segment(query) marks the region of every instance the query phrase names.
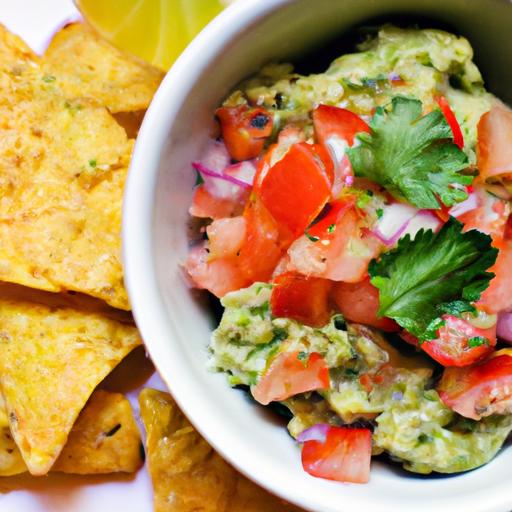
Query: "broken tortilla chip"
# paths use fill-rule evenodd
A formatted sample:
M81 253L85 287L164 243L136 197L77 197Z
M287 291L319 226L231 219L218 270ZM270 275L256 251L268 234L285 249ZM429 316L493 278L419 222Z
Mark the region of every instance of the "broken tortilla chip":
M52 467L51 471L85 475L124 472L130 473L138 470L143 464L140 435L128 400L122 394L96 390L80 414L58 459ZM0 410L0 476L10 476L26 472L27 468L19 450L11 436L5 410L2 406Z
M0 280L54 292L73 290L99 298L120 309L129 310L130 306L124 285L121 262L121 212L123 188L134 140L127 138L125 131L106 109L87 99L73 101L62 98L51 82L47 83L38 65L34 64L14 77L0 68L0 185L2 192L0 203Z
M42 67L46 76L51 77L64 96L70 99L86 97L93 98L101 105L105 106L113 113L146 110L164 75L161 71L140 59L119 50L98 35L85 24L77 23L67 26L55 35L42 59Z
M141 343L137 329L133 326L114 321L94 313L85 313L70 309L54 309L31 303L0 300L0 386L4 399L11 433L30 472L35 475L42 475L48 472L59 455L78 416L95 388L125 356Z
M288 504L260 488L238 473L218 455L196 431L181 412L169 394L151 389L144 389L139 396L141 415L147 434L146 448L149 470L152 479L154 491L154 512L188 512L192 510L202 512L296 512L301 510Z
M138 470L143 463L140 434L129 402L122 394L96 390L79 416L71 431L67 442L60 456L52 467L51 471L78 474L102 474L120 472L132 473Z

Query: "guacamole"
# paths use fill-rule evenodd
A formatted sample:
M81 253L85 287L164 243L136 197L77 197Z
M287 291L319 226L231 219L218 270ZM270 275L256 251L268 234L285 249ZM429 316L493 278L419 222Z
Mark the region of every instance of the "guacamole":
M211 370L225 372L231 386L247 386L253 394L279 361L281 373L292 370L303 379L302 366L317 365L316 380L328 378L328 386L311 385L308 391L282 395L277 401L288 411L290 434L296 439L316 425L337 427L359 425L371 432L371 454L385 454L415 473L451 473L469 470L485 464L495 456L512 429L511 415L463 416L448 406L436 389L444 367L470 365L487 357L496 343L496 329L491 336L486 330L497 322L491 313L477 318L491 319L490 325L467 326L477 315L475 306L493 275L486 272L496 260L497 250L490 245L497 218L508 218L509 203L485 205L493 214L493 227L465 232L449 208L465 199L476 172L479 119L500 101L485 90L480 72L473 62L473 50L466 39L438 30L402 29L387 25L358 47L358 52L338 57L324 73L305 76L294 73L291 64L270 64L238 87L216 113L223 122L240 123L222 132L227 144L245 144L240 159L261 158L252 195L245 192L245 207L235 224L242 227L242 245L229 239L234 253L218 260L224 265L214 266L219 236L209 227L205 254L192 260L190 275L206 276L210 262L213 279L203 286L221 298L224 314L209 343ZM285 184L285 155L305 168L325 161L319 128L330 130L329 121L315 125L319 106L343 110L344 122L362 125L353 141L344 145L355 173L344 175L344 189L329 196L290 240L293 221L288 211L271 200ZM281 268L292 269L294 314L273 314L272 297ZM440 359L428 342L456 332L471 360ZM391 210L409 219L394 240L375 230L374 226ZM355 305L352 284L366 283L368 313ZM252 225L258 195L275 219L283 219L278 227L265 215ZM403 276L414 293L392 310ZM421 178L413 184L406 172L419 172L426 167L424 182L433 186L429 197L423 195ZM281 173L274 188L261 192L261 182L278 166ZM322 189L324 179L330 179L328 164L317 182L292 193L308 195L313 188ZM337 309L326 297L340 281L349 283L336 298ZM251 250L270 261L265 278L259 261L246 259ZM300 321L306 306L315 312L314 322ZM220 280L237 277L230 288L216 286ZM451 278L460 289L457 296L445 283ZM436 258L427 259L433 243L437 243ZM401 168L401 182L394 181L393 169ZM344 313L343 301L350 303L352 318ZM442 266L453 259L461 266L446 269ZM317 300L302 292L309 285ZM457 329L471 330L464 340ZM235 225L234 219L221 219L225 225ZM230 139L237 128L241 140ZM292 196L288 204L302 207ZM347 170L347 159L336 162ZM387 147L396 145L392 159ZM250 241L250 251L244 250L244 242ZM287 178L295 185L292 171ZM322 318L322 307L330 313ZM379 314L387 306L390 314ZM357 319L370 316L372 322ZM267 130L260 138L257 130Z
M318 423L340 425L372 418L376 424L373 434L373 454L387 452L396 460L402 461L405 469L420 473L440 472L445 473L465 471L484 464L493 458L512 429L512 416L493 416L477 422L460 417L442 403L433 387L431 362L425 357L417 355L396 361L391 359L389 353L395 353L396 349L385 341L378 331L356 324L346 324L340 315L334 316L330 323L320 328L312 328L289 319L271 317L269 302L272 286L266 283L255 283L249 288L228 294L221 300L225 310L219 326L214 332L210 346L212 368L226 372L231 385L255 385L274 357L280 352L299 351L306 353L316 352L324 356L330 369L332 389L287 399L283 403L294 416L287 425L291 435L296 437L304 430ZM379 384L369 391L360 383L359 376L371 374L384 365L388 365ZM391 366L389 363L404 363L408 368Z

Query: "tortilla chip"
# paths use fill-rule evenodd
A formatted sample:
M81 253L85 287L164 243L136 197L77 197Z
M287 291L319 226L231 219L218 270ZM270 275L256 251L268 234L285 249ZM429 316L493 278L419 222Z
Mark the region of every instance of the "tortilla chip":
M179 409L169 394L151 389L144 389L139 396L141 415L147 434L146 448L150 473L154 489L154 512L188 512L192 510L200 512L262 512L286 512L299 510L264 491L238 473L220 457L194 429Z
M78 474L100 474L120 472L132 473L138 470L143 463L140 434L129 402L122 394L96 390L79 416L70 434L67 442L60 456L52 467L51 471Z
M96 390L79 416L59 457L51 469L52 473L56 471L73 474L100 474L122 472L132 473L138 470L143 464L140 435L128 400L121 394ZM0 407L0 476L10 476L26 472L27 467L10 433L5 409Z
M26 471L26 466L16 445L10 432L8 419L5 407L5 403L1 394L0 395L0 476L10 476L22 473Z
M13 76L19 75L22 72L34 62L38 61L39 57L29 48L23 40L9 31L4 25L0 24L0 69L6 71Z
M58 457L81 410L100 381L132 350L142 342L135 326L123 324L94 313L84 313L70 309L53 309L32 303L0 300L0 386L4 397L11 432L31 473L37 475L46 474Z
M69 25L56 34L42 60L42 67L46 75L54 77L56 85L67 98L79 98L86 97L93 98L112 112L130 112L147 109L164 75L160 70L131 55L122 52L103 39L86 25L78 23Z
M24 74L13 78L0 70L0 76L13 83L8 88L13 99L0 104L0 185L2 192L0 203L0 280L54 292L66 290L79 291L104 300L111 305L127 311L130 307L123 281L121 261L121 210L123 187L134 141L127 138L125 131L113 118L106 109L86 100L71 102L59 96L37 68L32 67Z

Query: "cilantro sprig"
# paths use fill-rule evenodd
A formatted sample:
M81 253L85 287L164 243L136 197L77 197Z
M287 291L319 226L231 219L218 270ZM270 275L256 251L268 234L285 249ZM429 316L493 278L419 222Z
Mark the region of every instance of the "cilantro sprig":
M419 208L437 209L441 208L440 201L447 207L466 199L467 195L462 186L471 184L473 177L459 172L468 167L468 159L465 153L454 144L451 129L441 111L437 109L422 117L422 103L418 100L399 96L392 99L391 105L387 107L378 107L370 123L371 133L360 133L357 137L361 144L347 151L356 176L366 177L382 185L397 199L405 200Z
M442 324L442 314L451 314L459 316L464 312L474 311L473 303L479 300L481 294L488 286L493 274L487 271L495 262L498 251L491 244L491 237L476 230L463 232L461 222L451 218L436 235L432 230L420 230L412 241L409 234L400 240L396 249L383 255L379 261L373 260L369 267L371 282L379 291L379 315L391 318L421 341L434 339L437 331Z

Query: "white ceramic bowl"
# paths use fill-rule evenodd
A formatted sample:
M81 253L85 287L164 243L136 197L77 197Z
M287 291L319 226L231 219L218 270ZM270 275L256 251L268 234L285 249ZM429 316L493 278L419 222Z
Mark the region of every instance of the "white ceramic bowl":
M491 463L480 469L458 476L442 478L422 478L406 474L390 464L373 463L370 483L366 485L346 485L313 478L302 470L299 450L280 422L249 401L242 392L230 389L223 375L211 373L206 370L207 346L214 321L198 294L190 291L182 278L180 267L187 253L187 214L195 178L189 163L200 155L211 133L214 109L238 81L271 60L295 57L306 49L374 16L398 12L428 16L449 23L470 38L477 50L478 61L495 92L510 101L512 76L510 30L512 26L512 4L502 0L240 0L210 24L188 48L166 77L147 114L137 142L127 185L124 215L124 256L127 284L136 319L151 356L179 405L198 429L223 456L249 477L281 497L314 511L369 511L504 512L512 510L512 485L507 481L512 472L512 450L506 449Z

